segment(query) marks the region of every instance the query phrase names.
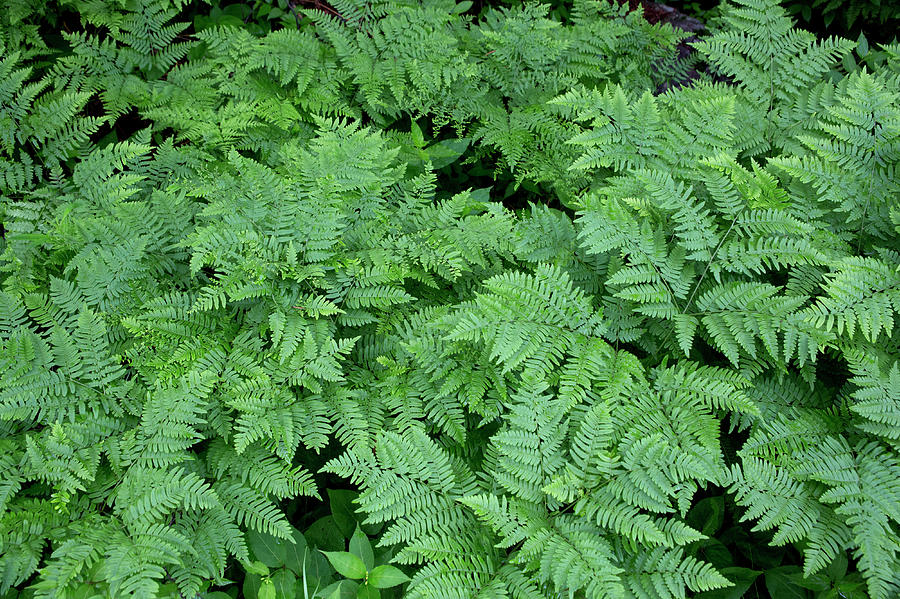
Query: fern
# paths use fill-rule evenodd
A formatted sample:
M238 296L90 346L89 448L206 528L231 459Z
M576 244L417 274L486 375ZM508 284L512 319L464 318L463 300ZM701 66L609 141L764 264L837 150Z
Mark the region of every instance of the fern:
M735 79L749 97L763 110L766 117L766 129L762 138L778 146L777 133L773 126L777 114L792 103L801 90L819 81L835 63L852 50L852 44L846 40L831 38L817 41L814 35L794 28L784 9L772 0L737 0L738 7L734 7L722 16L728 27L711 38L697 43L698 50L715 64L718 71Z
M327 510L320 487L343 477L359 491L354 517L411 579L397 594L406 597L673 597L740 590L734 572L699 552L714 531L691 518L702 496L726 488L728 518L795 558L809 586L844 560L873 599L889 599L900 591L898 456L898 158L898 49L885 45L872 71L834 69L854 45L797 30L775 0L745 0L724 7L720 27L696 46L721 82L702 74L693 87L662 86L688 66L674 57L684 35L611 3L578 0L567 13L534 3L476 11L452 2L342 0L297 10L280 29L264 23L217 25L184 0L68 1L65 27L38 3L12 3L0 21L0 595L47 597L194 597L258 566L252 539L298 540L297 526ZM68 28L63 37L42 39L41 32Z

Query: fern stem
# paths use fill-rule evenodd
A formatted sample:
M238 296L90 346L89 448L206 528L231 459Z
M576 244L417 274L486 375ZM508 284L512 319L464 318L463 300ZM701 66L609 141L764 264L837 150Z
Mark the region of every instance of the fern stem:
M728 229L713 252L702 273L700 278L691 293L682 311L683 315L688 308L689 308L707 273L717 254L735 225L738 218L742 212L735 215Z

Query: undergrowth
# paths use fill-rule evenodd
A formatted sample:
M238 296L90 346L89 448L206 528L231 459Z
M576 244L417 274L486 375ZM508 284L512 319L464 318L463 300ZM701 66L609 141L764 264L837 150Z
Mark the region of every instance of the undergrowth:
M0 15L0 598L469 598L732 598L889 599L900 594L900 241L900 49L808 34L773 0L744 0L726 6L690 63L676 58L685 34L618 5L590 0L551 4L396 0L262 1L210 6L184 0L8 0Z

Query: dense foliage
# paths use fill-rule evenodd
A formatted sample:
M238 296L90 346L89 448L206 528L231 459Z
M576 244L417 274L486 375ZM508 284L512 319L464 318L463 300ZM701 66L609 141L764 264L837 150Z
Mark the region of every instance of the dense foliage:
M682 33L597 0L577 0L562 13L534 3L495 7L450 0L263 2L206 7L181 0L8 0L0 15L0 598L288 597L737 598L749 589L779 597L890 599L900 589L900 46L868 48L799 31L775 0L738 0L696 48L707 66L689 88L670 85L696 64L676 60Z

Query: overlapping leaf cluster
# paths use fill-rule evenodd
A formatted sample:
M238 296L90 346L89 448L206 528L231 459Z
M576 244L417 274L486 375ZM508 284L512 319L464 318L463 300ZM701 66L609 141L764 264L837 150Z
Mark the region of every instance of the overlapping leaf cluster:
M774 0L743 0L728 9L722 29L696 46L725 84L705 75L692 86L653 96L658 83L680 71L667 61L682 36L609 4L581 0L563 25L536 4L490 10L478 21L452 1L332 2L336 14L307 10L302 26L258 37L235 25L190 32L181 0L62 1L81 15L83 31L64 34L69 51L61 55L38 35L44 6L15 3L0 25L0 175L3 229L0 304L0 595L58 598L192 596L224 582L229 562L251 563L245 534L297 538L282 508L295 497L320 495L310 457L324 451L327 473L345 477L361 491L358 502L366 523L386 526L380 540L412 576L405 597L505 597L674 598L729 587L730 580L694 551L703 536L684 517L705 488L727 487L751 525L800 550L806 577L849 555L875 599L900 593L900 325L900 48L887 46L878 72L835 70L854 45L796 30ZM519 211L503 207L490 188L453 188L451 175L481 162L544 198ZM139 121L142 128L123 135L122 123Z

